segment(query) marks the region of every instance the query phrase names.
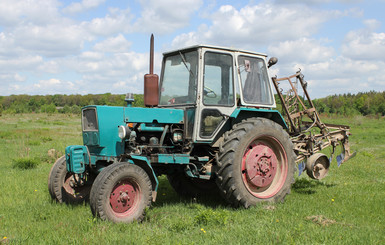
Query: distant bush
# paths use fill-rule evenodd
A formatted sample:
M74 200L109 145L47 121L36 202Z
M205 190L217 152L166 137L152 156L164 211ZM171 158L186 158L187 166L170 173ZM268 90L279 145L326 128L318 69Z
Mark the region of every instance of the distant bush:
M334 95L319 99L313 101L317 109L320 113L331 114L335 114L348 116L365 115L376 115L385 116L385 92L379 92L371 91L368 92L353 94Z
M115 95L108 93L104 94L72 95L48 95L44 96L40 95L20 95L0 96L0 114L5 113L10 114L38 112L53 114L53 113L76 114L81 114L81 108L88 105L98 105L121 106L125 106L126 104L124 100L125 96L124 94ZM132 104L137 107L144 107L143 96L142 94L134 94L135 102Z
M39 165L39 161L36 159L28 157L24 157L26 158L22 158L14 159L13 162L13 166L14 168L25 169L31 169L35 168Z
M56 112L57 112L57 110L55 104L52 103L48 105L42 105L40 111L46 113L52 114Z

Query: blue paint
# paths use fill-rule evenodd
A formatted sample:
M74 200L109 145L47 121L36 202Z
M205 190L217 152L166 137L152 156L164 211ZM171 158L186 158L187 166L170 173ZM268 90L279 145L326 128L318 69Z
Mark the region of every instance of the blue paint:
M151 123L174 124L179 124L184 123L184 109L155 108L150 108L128 107L124 107L124 121L132 123Z
M302 162L298 164L298 177L302 174L305 169L305 165L306 166L304 161L302 161Z
M344 159L344 154L342 153L336 157L337 162L338 164L338 166L339 168L342 163Z
M83 144L88 146L91 154L103 157L115 157L121 155L124 151L124 144L118 136L118 126L124 125L124 107L102 106L87 106L86 108L96 108L98 128L98 131L83 131ZM94 158L91 158L94 165Z
M88 151L86 146L75 145L71 145L71 146L66 147L65 151L66 161L66 165L67 171L73 173L77 174L81 174L84 173L85 169L85 165L89 163Z
M255 114L256 117L264 117L269 118L279 124L285 129L287 129L288 128L286 123L280 112L278 110L266 109L254 108L249 107L245 108L236 108L232 114L229 116L233 118L238 118L241 113L246 112L252 113ZM270 117L264 116L267 114L271 114Z
M156 132L162 132L164 131L164 127L159 126L155 126L151 124L147 125L145 123L141 123L139 127L138 128L139 131L143 131Z
M153 189L156 193L159 185L159 182L157 177L147 157L135 155L131 155L130 158L129 162L140 166L146 171L152 181L153 185Z
M158 159L158 163L173 164L188 164L190 161L190 156L187 154L159 154L157 155Z

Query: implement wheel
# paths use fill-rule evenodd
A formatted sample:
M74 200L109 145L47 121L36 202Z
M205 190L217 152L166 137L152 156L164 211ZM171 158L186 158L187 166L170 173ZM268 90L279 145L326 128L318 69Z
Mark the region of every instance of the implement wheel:
M84 201L88 200L91 187L88 183L80 183L78 175L67 172L66 165L66 160L64 155L55 162L51 169L48 179L48 189L52 199L60 203L64 202L73 204L80 203Z
M113 222L122 222L129 223L133 221L141 221L144 217L145 209L150 206L152 198L152 185L149 177L145 171L139 166L127 163L119 163L117 164L113 164L104 169L97 177L91 189L90 201L90 205L93 215L99 217L104 220L109 220Z
M222 196L230 203L234 206L242 206L246 208L253 206L262 201L269 201L276 202L283 201L285 197L290 191L291 186L294 181L295 161L295 154L293 150L293 146L288 134L284 131L280 125L270 120L262 118L253 118L244 121L234 126L232 130L225 134L224 140L220 146L218 156L217 184L221 191Z
M319 153L315 153L317 154L312 155L307 159L306 168L307 174L310 178L318 180L323 179L328 174L329 166L330 168L330 163L328 158L325 154Z

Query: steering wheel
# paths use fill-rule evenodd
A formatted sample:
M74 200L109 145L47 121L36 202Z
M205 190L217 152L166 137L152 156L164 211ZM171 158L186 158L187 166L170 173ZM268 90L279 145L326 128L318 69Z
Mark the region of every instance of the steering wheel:
M217 96L215 92L210 88L206 86L204 86L204 92L203 94L209 98L216 98Z

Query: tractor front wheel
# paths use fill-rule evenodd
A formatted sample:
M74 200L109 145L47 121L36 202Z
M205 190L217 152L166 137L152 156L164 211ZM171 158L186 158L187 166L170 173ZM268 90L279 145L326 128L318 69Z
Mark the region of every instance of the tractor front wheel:
M90 205L93 215L99 217L104 220L109 220L113 222L120 222L129 223L135 221L141 221L144 217L145 209L151 205L152 195L152 185L148 174L139 166L127 163L120 163L116 164L113 164L104 169L96 178L91 190L90 199Z
M48 179L48 189L52 199L60 203L64 202L73 204L80 203L88 199L91 187L88 183L80 183L79 176L75 175L77 174L68 173L66 167L66 160L64 155L55 162L51 169Z
M295 154L293 150L293 146L288 134L284 131L280 125L270 120L262 118L254 118L243 121L235 126L232 130L225 134L224 140L220 145L218 155L217 183L223 197L234 206L242 206L246 208L253 206L262 201L269 201L274 202L283 201L285 196L290 192L291 185L294 181L295 161Z

